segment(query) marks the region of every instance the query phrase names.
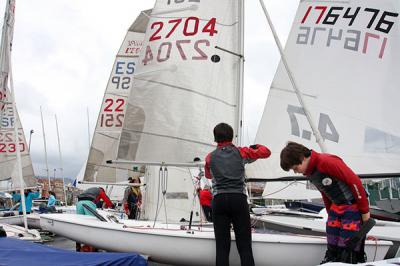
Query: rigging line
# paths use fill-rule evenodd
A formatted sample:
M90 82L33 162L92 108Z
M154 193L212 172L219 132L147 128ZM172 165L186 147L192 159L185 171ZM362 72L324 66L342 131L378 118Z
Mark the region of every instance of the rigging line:
M101 164L97 164L87 163L87 166L91 166L100 167L112 169L121 169L121 167L116 167L115 165L115 167L104 164L105 165Z
M155 227L156 221L158 217L159 209L159 199L160 195L161 183L162 171L163 171L161 166L160 165L159 173L158 184L157 199L156 208L156 212L153 225L153 229Z
M199 144L211 147L216 147L214 146L216 145L203 142L187 139L182 138L178 137L170 136L162 134L153 133L141 131L128 129L123 129L126 131L132 133L138 133L153 136L162 137L170 139L180 140L181 141L185 141L187 142Z
M163 178L164 183L163 188L163 194L164 208L165 218L167 227L168 229L168 218L166 205L167 201L166 195L168 182L168 168L166 167L164 167Z
M161 82L147 79L135 77L136 80L146 81L152 83L163 85L168 87L193 93L204 97L210 99L220 102L230 107L236 108L237 106L236 104L232 104L223 100L206 94L195 91L194 90L178 86L165 83L166 82ZM160 89L159 87L156 89Z
M292 185L296 183L298 183L298 181L294 181L290 183L286 186L278 190L268 194L262 197L266 197L277 193L284 190L285 189Z
M271 86L270 89L273 90L281 91L290 93L295 94L296 92L292 90L288 89L282 88ZM305 96L316 99L318 98L318 96L304 93L300 93L304 96Z
M117 137L110 136L105 133L101 132L97 132L99 135L104 136L111 139L115 140L119 140L119 137L115 138Z

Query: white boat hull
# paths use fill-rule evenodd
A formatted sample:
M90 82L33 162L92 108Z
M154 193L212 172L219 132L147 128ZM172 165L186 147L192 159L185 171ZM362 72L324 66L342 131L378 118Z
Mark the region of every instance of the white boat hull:
M0 223L2 223L12 225L24 225L23 215L18 215L14 216L0 217ZM41 229L40 224L40 218L39 214L35 213L32 213L27 215L27 223L29 228Z
M17 225L1 224L0 222L0 226L6 233L7 237L15 238L17 239L35 242L40 242L42 241L40 233L37 230L31 229L26 230L24 227L16 226Z
M122 224L98 221L95 217L69 214L45 214L40 216L42 228L76 241L94 246L108 251L125 252L135 252L149 256L151 260L174 265L215 265L215 241L212 229L194 230L189 233L185 230L180 230L178 226L169 226L169 228L151 228L152 222L126 221ZM314 237L253 233L253 252L256 265L286 266L291 265L306 266L319 264L325 252L326 246L326 238ZM392 242L380 242L379 245L368 245L367 250L371 259L376 251L376 259L383 259ZM233 234L232 236L230 259L230 265L241 265Z
M293 217L281 215L264 215L258 216L252 215L251 217L254 222L255 220L259 227L285 232L308 235L319 236L324 236L326 233L326 219L316 219L301 217ZM368 236L374 237L380 240L386 240L394 242L387 257L395 257L400 256L399 245L400 247L400 224L395 222L381 221L377 220L376 224L369 233Z

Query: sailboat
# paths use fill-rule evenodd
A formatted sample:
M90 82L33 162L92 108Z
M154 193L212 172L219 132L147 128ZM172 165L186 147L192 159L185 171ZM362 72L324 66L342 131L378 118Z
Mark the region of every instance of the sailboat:
M139 52L143 43L144 33L148 20L144 13L135 21L128 31L117 54L107 86L104 95L87 160L76 178L76 187L83 190L92 186L101 186L105 188L108 195L114 200L122 200L124 193L125 186L109 186L112 184L126 185L129 177L138 175L140 171L134 171L133 167L109 165L105 162L111 158L116 158L118 148L118 144L125 119L128 97L131 90L133 76L137 67Z
M337 1L328 1L321 7L306 1L300 4L285 50L289 65L301 90L305 102L314 118L328 151L339 156L358 174L400 173L400 128L398 124L398 109L396 101L399 95L396 85L399 77L397 63L400 56L398 52L399 41L397 37L399 33L398 13L400 9L398 1L360 1L355 0L337 5ZM298 142L316 150L320 150L307 120L304 109L299 103L283 64L281 62L275 75L256 137L256 142L265 143L272 151L271 159L254 163L248 167L249 176L256 178L276 178L289 175L279 168L279 153L289 139ZM372 19L367 15L371 12L367 10L374 10L377 16Z
M0 190L18 190L22 194L21 203L25 208L24 188L36 186L32 164L22 125L16 108L11 69L11 53L15 15L15 0L8 0L6 4L0 51ZM23 215L25 228L17 226L2 224L0 226L7 236L28 240L36 241L41 239L38 230L28 230L25 209Z
M13 34L15 1L7 1L6 12L3 25L0 60L0 136L0 190L16 190L22 187L35 187L36 181L27 143L25 137L20 118L17 111L13 109L11 92L9 88L10 76L10 52ZM17 154L17 149L19 149L21 156L22 173L23 177L23 183L20 182L18 176ZM14 124L17 128L18 137L14 135Z
M175 265L212 265L215 261L215 241L212 229L169 224L171 217L167 216L165 225L157 217L162 210L165 216L172 208L184 199L188 199L190 190L182 186L181 192L169 188L169 182L173 182L185 184L189 176L180 174L194 164L188 164L196 157L203 158L213 147L212 128L219 122L224 121L234 126L236 132L240 132L241 115L243 52L243 9L244 1L220 0L203 0L199 1L157 1L154 8L150 14L143 45L130 94L118 151L118 164L146 165L146 187L151 185L156 193L146 193L152 195L156 221L118 221L114 222L100 221L96 217L67 214L60 215L52 214L41 215L41 223L43 228L82 243L86 243L104 250L134 252L149 255L152 260ZM256 265L316 265L321 261L326 245L325 239L291 235L253 233L253 250ZM384 257L391 242L368 243L366 249L370 259ZM240 260L236 249L232 248L230 265L238 265ZM235 247L235 239L233 235L231 247ZM163 200L166 204L160 205Z

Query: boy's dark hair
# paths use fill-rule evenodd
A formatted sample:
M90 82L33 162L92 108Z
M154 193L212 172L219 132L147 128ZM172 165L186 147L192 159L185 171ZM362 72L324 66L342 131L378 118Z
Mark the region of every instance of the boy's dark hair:
M308 158L311 154L311 150L301 144L294 142L288 142L287 144L282 150L280 154L280 164L282 169L286 171L288 171L295 165L301 164L304 158Z
M214 141L218 143L222 142L226 142L234 140L233 139L233 128L229 125L225 123L218 123L220 124L216 125L213 131L214 135Z

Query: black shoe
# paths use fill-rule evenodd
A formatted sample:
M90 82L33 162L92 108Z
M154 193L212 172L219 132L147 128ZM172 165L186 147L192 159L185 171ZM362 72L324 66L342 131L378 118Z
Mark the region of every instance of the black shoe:
M324 259L322 261L320 264L323 264L329 262L338 262L340 258L339 255L339 248L336 246L328 245L327 248Z

